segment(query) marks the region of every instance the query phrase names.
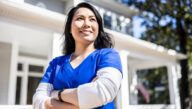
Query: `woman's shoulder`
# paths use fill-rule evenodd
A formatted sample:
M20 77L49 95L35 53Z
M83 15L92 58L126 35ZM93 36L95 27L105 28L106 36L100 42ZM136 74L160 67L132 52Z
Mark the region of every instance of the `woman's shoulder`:
M69 55L62 55L64 56L60 56L54 57L51 61L51 63L58 64L63 63L65 60L66 62L66 60Z
M100 49L100 54L104 54L105 56L105 54L114 53L118 53L115 49L111 48L104 48Z

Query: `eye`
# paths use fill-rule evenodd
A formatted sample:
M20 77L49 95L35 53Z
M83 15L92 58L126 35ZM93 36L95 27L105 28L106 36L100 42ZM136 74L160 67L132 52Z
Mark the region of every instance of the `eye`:
M83 17L79 17L75 20L83 20Z
M94 18L89 19L92 21L96 21L96 19Z

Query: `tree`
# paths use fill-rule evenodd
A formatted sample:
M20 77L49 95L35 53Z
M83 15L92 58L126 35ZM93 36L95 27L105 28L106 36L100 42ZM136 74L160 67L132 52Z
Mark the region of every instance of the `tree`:
M192 0L153 0L155 1L147 0L130 0L129 4L138 8L145 14L140 15L144 20L145 21L141 24L146 26L147 30L143 33L141 39L143 39L157 44L162 45L167 48L174 49L179 52L180 52L189 56L191 56L192 50ZM189 105L189 81L188 76L189 72L188 63L191 63L188 58L180 61L182 75L181 80L180 86L181 106L182 109L186 109Z

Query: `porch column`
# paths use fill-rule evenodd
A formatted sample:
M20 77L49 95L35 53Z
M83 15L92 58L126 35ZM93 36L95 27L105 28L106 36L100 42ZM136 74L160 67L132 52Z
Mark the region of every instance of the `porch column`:
M129 103L130 105L129 96L129 91L128 76L128 58L129 52L127 51L122 50L121 52L120 50L120 55L121 59L122 67L123 78L122 81L120 93L121 93L121 98L120 103L121 101L121 108L119 109L128 109Z
M178 72L176 70L177 66L176 63L171 63L167 65L168 71L169 86L170 101L170 103L176 106L176 109L181 109L180 104L179 87L178 89Z
M21 82L22 80L21 85L21 93L20 91L21 95L20 104L24 105L27 104L27 98L28 84L28 79L29 67L29 63L28 62L24 62L23 65L24 65L23 68L24 66L23 71L22 79Z
M11 105L15 104L15 99L16 93L15 95L16 91L16 80L17 64L18 60L19 48L19 44L16 42L12 42L11 57L10 73L9 80L8 95L8 104Z
M130 93L129 91L130 95L130 101L131 99L130 104L133 105L137 105L138 103L138 99L137 95L138 97L138 92L137 88L138 82L137 81L138 79L137 74L137 70L138 69L134 68L134 66L131 66L131 68L129 68L129 83L130 87L129 85L130 89Z

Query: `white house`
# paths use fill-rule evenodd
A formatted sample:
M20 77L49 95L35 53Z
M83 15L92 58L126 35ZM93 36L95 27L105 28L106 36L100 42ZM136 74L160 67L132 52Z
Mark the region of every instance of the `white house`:
M77 4L81 0L0 0L0 76L0 108L4 109L5 108L32 108L31 104L32 102L32 96L50 60L54 57L60 55L62 40L63 42L62 33L64 28L65 16L70 7ZM122 59L123 71L124 76L119 94L115 101L117 109L180 109L180 98L178 88L178 79L180 75L180 69L178 61L187 57L173 50L167 49L161 46L141 40L132 37L131 17L139 13L137 9L125 5L114 0L87 0L95 6L103 17L106 29L105 30L113 36L115 41L115 48L119 53ZM170 104L148 104L142 105L138 103L138 96L137 85L138 81L137 72L138 70L162 67L163 66L167 67L168 77L169 96Z

